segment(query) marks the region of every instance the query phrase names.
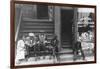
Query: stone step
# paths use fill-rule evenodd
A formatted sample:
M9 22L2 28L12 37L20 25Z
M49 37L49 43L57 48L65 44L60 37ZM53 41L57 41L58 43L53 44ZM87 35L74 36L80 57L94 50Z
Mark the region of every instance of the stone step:
M71 45L71 42L62 42L62 45Z
M36 25L45 26L43 25L48 26L54 26L54 23L48 23L42 22L44 23L40 23L36 22L38 23L34 22L25 22L24 20L23 25L28 25L28 26L32 25Z
M47 19L35 19L24 17L22 20L26 22L41 22L39 23L44 22L46 23L47 21L47 23L52 22L54 22Z
M44 32L50 33L48 32L53 33L55 31L46 29L44 30L21 30L22 33L27 32L28 33L33 32L33 33L37 32L37 33L41 32L45 33Z
M63 54L73 54L73 50L71 49L66 48L62 48L60 52L58 53Z
M62 45L63 48L68 48L68 49L73 47L71 46L73 45Z
M36 26L32 25L34 26L30 25L32 26L24 26L21 28L26 29L54 29L54 27L52 26Z

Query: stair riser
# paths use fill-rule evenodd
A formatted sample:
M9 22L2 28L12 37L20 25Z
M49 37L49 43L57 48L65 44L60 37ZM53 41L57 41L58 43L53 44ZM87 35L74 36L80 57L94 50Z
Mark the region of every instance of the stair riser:
M21 29L33 29L31 30L38 29L52 29L53 31L54 27L50 26L52 27L48 26L47 27L39 26L26 26Z

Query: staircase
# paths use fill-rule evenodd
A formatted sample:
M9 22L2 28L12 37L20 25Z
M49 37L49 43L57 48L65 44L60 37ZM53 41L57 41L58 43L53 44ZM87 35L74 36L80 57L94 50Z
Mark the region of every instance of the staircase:
M63 36L62 39L62 43L61 41L62 46L62 50L61 53L66 54L73 54L72 45L71 37L66 35L67 36Z
M47 18L43 19L39 19L37 16L37 12L38 8L37 10L38 7L36 5L32 5L24 4L25 5L21 6L22 15L19 16L21 16L20 25L19 29L21 30L18 30L18 35L16 36L18 36L17 40L18 40L20 35L31 33L33 33L37 34L42 33L46 34L49 39L54 32L54 23L52 19L51 22L48 18L46 19ZM46 5L46 9L49 9L47 7ZM47 11L46 13L48 13Z
M61 58L62 63L63 62L64 62L68 61L66 62L70 61L73 61L74 54L73 56L72 42L71 37L67 36L68 35L63 35L62 37L61 46L62 44L61 48L62 46L60 54ZM67 61L65 61L65 60L66 60Z
M38 20L34 19L36 20L29 18L22 18L22 21L20 27L19 36L24 34L33 33L37 34L42 33L47 35L48 39L50 39L54 32L54 25L53 21L43 20Z

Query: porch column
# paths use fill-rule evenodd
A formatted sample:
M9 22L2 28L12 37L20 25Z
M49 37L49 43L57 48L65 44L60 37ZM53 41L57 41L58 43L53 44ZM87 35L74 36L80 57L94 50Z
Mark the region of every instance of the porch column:
M59 6L55 6L54 11L55 11L54 14L54 25L55 23L54 27L55 25L55 30L54 30L56 35L58 36L59 43L58 48L59 46L59 52L61 49L61 18L60 7Z
M78 37L79 37L78 33L79 35L78 30L78 23L77 25L78 17L78 11L77 13L78 9L76 7L74 10L74 18L75 30L75 40L76 42Z

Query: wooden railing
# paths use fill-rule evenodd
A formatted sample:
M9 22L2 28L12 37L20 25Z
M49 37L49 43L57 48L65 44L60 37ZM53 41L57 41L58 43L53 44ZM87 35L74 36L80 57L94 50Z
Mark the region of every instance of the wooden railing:
M22 7L21 7L19 19L17 29L15 33L15 43L17 40L20 28L22 17L23 12Z

